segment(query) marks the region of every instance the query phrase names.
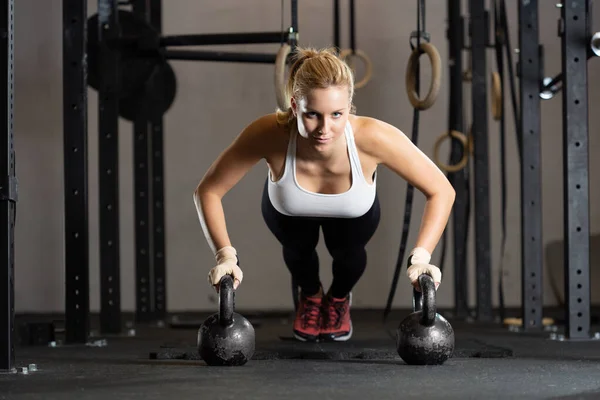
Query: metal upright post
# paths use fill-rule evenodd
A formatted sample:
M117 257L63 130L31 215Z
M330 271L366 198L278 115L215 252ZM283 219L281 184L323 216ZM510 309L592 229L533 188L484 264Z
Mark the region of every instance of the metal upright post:
M163 116L149 113L145 107L140 107L134 123L134 168L135 190L136 268L136 321L144 323L164 319L166 314L166 282L164 226L163 141ZM161 7L161 0L153 0L148 3L134 3L133 11L150 24L159 32L162 26Z
M136 299L136 312L135 316L136 322L142 323L149 322L153 319L152 290L152 265L151 261L152 247L152 221L150 173L151 167L150 156L151 140L149 116L144 107L140 107L133 123L134 177L134 193L135 199L134 204L135 226L135 261L136 267L135 271L136 283L135 287ZM133 12L147 21L150 12L147 2L133 2Z
M88 215L88 190L87 89L87 3L79 0L63 0L63 135L64 157L64 184L65 274L65 343L85 343L88 338L90 326L89 315L89 238Z
M487 72L486 61L489 29L484 0L470 0L472 72L472 106L473 122L472 131L474 143L474 179L475 205L474 209L475 221L475 248L477 315L477 319L483 321L492 320L491 269L490 209L489 188L488 130Z
M334 38L333 43L336 49L340 50L341 43L340 36L340 5L339 0L333 0L333 16Z
M543 314L543 266L541 172L541 121L540 98L541 66L538 13L538 0L531 0L527 2L519 2L518 12L519 16L519 61L520 93L522 145L521 164L521 237L522 289L522 326L524 330L534 330L543 328L542 322Z
M0 341L0 372L14 372L15 357L14 340L14 236L17 196L17 181L15 167L15 156L13 130L13 111L14 33L14 0L1 0L0 5L0 31L2 35L0 41L0 74L5 77L0 80L0 121L2 128L0 132L0 259L2 263L0 270Z
M151 164L152 168L150 184L151 188L152 219L153 265L153 287L154 319L163 321L166 317L166 274L165 217L164 194L164 154L163 115L150 115L151 145ZM151 0L150 5L150 23L158 32L162 32L162 0Z
M588 0L571 0L562 2L561 15L561 31L563 86L563 102L564 226L565 249L564 272L566 337L570 339L585 339L590 337L590 253L589 199L588 106L587 59L589 46L588 17Z
M297 46L297 36L299 32L298 29L299 29L298 24L298 0L291 0L291 29L294 34L290 39L290 44L293 49Z
M291 26L290 30L294 34L289 36L289 44L293 51L297 45L298 25L298 0L291 0ZM296 311L299 303L299 287L295 279L292 276L291 281L291 286L294 308Z
M106 333L121 333L120 261L119 202L119 157L118 138L120 74L119 69L119 53L108 43L119 38L118 0L98 0L98 34L100 45L99 70L102 71L100 86L98 91L99 113L99 187L100 199L99 203L100 213L100 272L101 310L100 314L101 332Z
M462 318L467 317L469 313L468 300L468 277L466 263L466 248L470 195L468 183L469 175L468 166L458 171L447 175L455 190L456 194L455 204L453 209L454 275L454 304L455 316ZM464 45L464 21L461 14L461 0L447 0L448 20L447 36L449 43L449 74L450 78L449 129L464 133L463 106L463 67L462 56ZM451 164L458 163L463 156L463 152L468 150L464 149L460 142L452 140Z

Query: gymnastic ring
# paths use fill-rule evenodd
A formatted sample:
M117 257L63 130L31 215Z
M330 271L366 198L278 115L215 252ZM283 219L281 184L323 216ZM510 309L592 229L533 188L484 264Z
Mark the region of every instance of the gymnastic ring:
M454 130L450 130L448 134L444 134L438 137L435 142L434 147L434 158L435 162L442 171L449 172L456 172L460 170L466 166L469 156L468 147L469 145L467 137L462 133L458 131ZM440 161L439 154L439 148L442 143L446 138L452 138L456 139L460 141L463 147L462 157L459 162L453 165L447 164Z
M286 76L287 58L291 51L291 46L286 43L281 46L276 55L274 80L276 100L279 109L286 110L290 107L286 94Z
M491 77L492 81L491 100L491 107L493 119L497 121L501 119L502 113L502 92L500 76L498 72L492 72Z
M432 44L424 42L420 44L420 50L415 47L409 58L405 78L406 88L409 100L415 109L424 110L429 108L433 105L437 98L441 84L441 59L438 51ZM416 83L417 64L416 62L420 55L420 51L426 52L430 60L432 73L430 86L427 95L423 100L419 99L415 89Z
M346 60L350 56L355 56L362 60L365 66L365 74L360 81L355 82L355 88L361 88L365 86L370 80L372 76L372 63L370 59L364 51L358 49L353 52L352 49L345 49L341 51L339 57L347 63L351 68L354 72L354 68L352 68L352 64Z

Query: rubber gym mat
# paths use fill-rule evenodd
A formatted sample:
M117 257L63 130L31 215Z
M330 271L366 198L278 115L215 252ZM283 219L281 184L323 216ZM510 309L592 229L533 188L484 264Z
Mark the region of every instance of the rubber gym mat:
M287 339L276 342L264 343L257 346L252 360L302 359L319 360L383 360L400 359L394 346L394 342L390 340L357 340L346 342L334 342L308 343ZM511 357L513 353L512 349L488 343L479 339L470 338L466 339L456 339L455 348L453 358L498 358ZM168 345L161 346L157 351L149 353L149 358L159 360L202 360L194 346Z

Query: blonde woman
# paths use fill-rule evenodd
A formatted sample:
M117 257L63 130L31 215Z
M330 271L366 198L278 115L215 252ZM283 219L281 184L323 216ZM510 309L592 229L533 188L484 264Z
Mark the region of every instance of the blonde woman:
M366 245L376 231L380 218L380 209L376 190L378 165L384 165L424 194L427 200L415 246L409 255L407 275L412 285L418 288L417 277L423 273L431 274L437 287L442 279L439 268L430 264L431 256L447 223L455 197L451 184L431 160L423 153L398 129L377 119L355 115L353 106L354 78L351 69L330 49L297 48L286 89L290 107L259 118L249 124L211 166L194 192L194 201L204 234L215 255L216 265L208 274L209 283L216 287L223 275L233 275L235 289L243 282L243 273L226 227L222 198L258 161L265 160L269 169L262 197L262 213L267 226L281 245L285 264L300 288L299 303L293 327L294 336L301 341L346 341L353 335L350 315L351 292L365 270L367 262ZM321 228L324 242L333 259L331 287L324 291L320 279L316 249Z

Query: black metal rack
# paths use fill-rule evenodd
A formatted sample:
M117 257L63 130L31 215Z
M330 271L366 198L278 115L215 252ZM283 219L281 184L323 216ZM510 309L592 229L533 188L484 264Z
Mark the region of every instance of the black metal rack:
M543 297L542 292L543 279L541 195L540 128L540 99L550 99L558 90L562 90L563 126L564 233L565 253L564 260L565 324L565 339L584 340L591 338L590 287L589 195L588 98L587 60L595 55L591 21L591 0L577 0L556 4L561 10L559 29L562 58L561 71L554 79L543 78L543 47L539 45L538 32L538 0L526 2L519 2L519 29L520 47L519 68L521 97L522 161L521 171L522 197L523 330L538 329L542 326Z
M587 58L590 44L589 8L590 4L589 0L562 1L560 27L562 58L563 86L562 104L563 110L564 238L565 242L564 278L566 333L566 339L586 339L591 337L590 326L591 321L590 308L590 243L589 208L588 89Z
M541 63L541 48L539 42L538 0L532 0L528 2L519 2L519 48L520 108L521 106L520 127L522 148L521 161L521 228L522 302L523 330L542 329L543 307L543 251L542 228L541 139L541 116L539 90Z
M63 5L63 134L64 158L64 189L65 213L64 217L65 241L65 341L71 343L86 343L89 333L89 238L88 215L88 175L87 132L87 71L85 34L87 27L87 3L76 0L64 0Z
M468 222L470 201L469 178L469 168L465 167L456 172L448 174L448 178L455 190L456 196L453 210L454 276L454 316L461 318L469 317L468 292L468 273L466 263L467 256L466 247L468 232ZM448 25L447 36L449 47L449 129L465 133L463 102L463 64L462 55L464 47L464 21L462 17L460 0L448 0L447 4L448 16ZM458 140L453 140L452 144L450 164L457 164L464 155L463 152L467 151Z
M133 125L134 153L135 222L136 264L136 322L149 322L163 320L166 315L166 280L163 201L164 203L163 164L163 119L161 115L145 112L141 112L136 118ZM160 33L162 27L161 0L154 0L147 5L143 2L134 2L133 11L149 23ZM186 43L191 40L187 40L171 41L175 43Z
M98 139L99 211L100 293L100 324L102 333L117 333L121 332L120 315L120 231L119 182L119 95L120 83L119 52L109 45L109 41L118 39L119 35L118 0L98 0L98 32L100 47L99 61L102 74L98 91Z
M517 128L517 139L521 169L522 321L524 331L543 329L543 257L541 151L541 121L540 98L550 98L557 90L556 83L569 81L568 91L563 98L565 165L565 237L567 249L565 268L566 317L568 321L569 337L587 337L589 329L589 216L587 146L587 72L586 60L596 55L592 33L590 15L591 0L583 0L562 4L562 17L560 23L563 59L563 70L553 79L546 78L543 82L543 48L539 42L538 0L518 2L519 28L519 58L517 74L519 78L520 110L513 95L513 105ZM491 291L491 258L488 178L489 172L487 126L486 48L490 47L488 16L483 3L474 0L469 2L470 22L468 32L470 37L473 129L474 153L475 244L477 320L490 320L492 316ZM462 36L460 22L460 4L448 0L450 55L450 90L452 98L450 113L450 128L462 131L462 113L456 100L461 94L457 68L460 58L456 56ZM465 259L462 255L463 232L455 225L455 311L457 316L464 316L467 312L466 276L463 270ZM458 193L453 216L458 222L463 221L465 205L469 202L461 196L465 177L455 174L449 176ZM507 24L503 0L500 4L500 24ZM505 49L509 56L510 71L510 46L507 41Z
M122 331L120 280L119 150L118 145L121 87L123 76L120 66L120 49L113 44L119 41L127 45L154 38L124 36L120 18L121 6L131 7L132 13L146 21L159 36L156 45L161 46L161 54L164 59L243 62L275 62L276 56L272 54L171 50L165 46L267 43L287 43L295 47L298 28L298 0L291 0L291 28L285 32L261 32L160 36L162 25L162 1L126 2L115 0L98 0L97 27L93 27L98 38L98 65L89 65L102 73L98 82L99 188L100 252L100 332L118 334ZM65 229L66 279L65 330L67 343L85 343L89 334L89 291L87 127L87 90L88 86L87 43L88 22L86 5L76 0L65 0L63 4L64 110ZM166 267L165 262L163 116L141 106L133 117L135 218L136 302L136 321L142 323L159 322L166 317Z
M2 261L0 271L0 372L14 372L15 354L14 346L15 342L14 309L14 236L17 196L17 185L13 129L13 76L14 66L13 62L14 46L14 0L2 0L0 4L0 30L2 34L0 40L0 75L6 77L0 80L0 122L2 128L0 132L0 257Z
M470 0L469 7L471 22L470 26L472 71L472 114L473 118L472 131L473 139L474 169L473 178L474 194L475 238L476 292L477 306L476 318L481 321L488 321L492 319L491 261L490 216L489 180L488 133L487 66L487 48L489 41L489 25L484 3L479 0Z

